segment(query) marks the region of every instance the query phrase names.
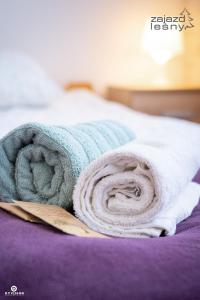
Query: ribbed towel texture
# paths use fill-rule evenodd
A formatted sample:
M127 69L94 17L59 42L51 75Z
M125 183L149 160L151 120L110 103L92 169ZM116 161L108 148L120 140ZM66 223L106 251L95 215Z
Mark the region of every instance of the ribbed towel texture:
M177 136L177 144L173 143L145 142L140 142L136 140L102 155L94 161L81 173L74 191L74 208L77 216L91 228L99 232L114 236L135 237L157 237L163 232L168 235L174 235L176 228L176 224L189 216L199 200L200 194L200 185L190 182L200 167L199 143L188 143L189 135L187 140Z
M56 204L65 208L70 208L72 204L72 192L77 179L80 173L90 162L98 157L105 152L125 144L134 138L134 133L123 125L116 122L108 121L98 121L94 122L82 124L69 127L50 126L38 123L28 123L17 128L4 137L0 142L0 199L14 199L52 204Z

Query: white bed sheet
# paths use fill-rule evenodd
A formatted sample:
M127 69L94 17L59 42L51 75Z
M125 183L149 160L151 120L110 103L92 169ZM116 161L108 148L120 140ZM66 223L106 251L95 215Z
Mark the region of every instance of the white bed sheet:
M101 119L111 119L120 120L123 113L130 115L131 119L134 117L134 113L125 107L117 104L110 103L102 98L92 93L82 90L76 90L78 91L67 92L60 98L49 106L41 108L32 108L22 107L4 110L0 110L0 138L2 137L11 130L20 125L29 122L40 122L50 124L61 125L74 124L80 122L84 122Z
M174 119L163 117L156 117L137 112L122 105L112 102L107 101L93 93L82 90L75 90L77 91L67 92L59 99L48 107L31 109L25 108L15 108L8 110L0 110L0 138L19 125L30 122L40 122L55 125L68 125L102 119L110 119L120 121L134 130L138 138L145 141L151 140L154 143L160 143L165 142L167 136L167 143L175 141L177 136L187 140L188 135L190 135L190 142L196 143L197 132L199 135L199 143L200 139L200 125L185 121L181 121ZM194 141L192 138L194 132Z

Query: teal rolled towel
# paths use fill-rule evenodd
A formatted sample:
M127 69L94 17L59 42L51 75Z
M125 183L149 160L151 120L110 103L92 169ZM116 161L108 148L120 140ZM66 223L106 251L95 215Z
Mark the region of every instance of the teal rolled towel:
M67 209L71 207L72 203L72 193L78 177L80 173L90 162L98 157L105 152L118 147L130 141L134 138L134 133L123 125L112 121L99 121L88 123L80 124L69 127L51 126L38 123L29 123L16 128L0 140L0 199L14 199L59 205Z

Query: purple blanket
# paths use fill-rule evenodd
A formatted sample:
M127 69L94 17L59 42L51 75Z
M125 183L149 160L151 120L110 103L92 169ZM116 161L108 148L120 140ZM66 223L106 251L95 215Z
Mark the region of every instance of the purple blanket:
M65 235L45 225L37 225L25 222L0 210L0 299L5 299L5 292L11 292L11 286L16 286L19 293L24 292L24 296L18 297L18 299L51 300L72 300L76 299L87 300L133 300L155 300L160 299L173 300L200 300L200 204L193 212L192 216L178 225L176 235L172 237L168 237L149 239L124 239L116 238L108 239L82 238ZM200 172L196 180L200 181Z

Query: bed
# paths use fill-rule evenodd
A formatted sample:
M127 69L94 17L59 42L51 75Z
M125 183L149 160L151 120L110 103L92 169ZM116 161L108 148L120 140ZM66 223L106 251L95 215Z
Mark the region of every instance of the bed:
M5 293L11 291L11 286L16 286L18 291L24 293L24 299L71 299L106 299L110 300L125 299L149 300L164 299L196 299L200 299L200 287L199 283L200 271L200 205L193 211L192 216L178 225L175 236L150 239L144 239L112 238L108 239L88 238L83 238L66 235L48 226L28 223L0 210L0 276L1 280L0 289L0 299L4 299ZM0 129L0 137L15 127L23 123L33 121L57 124L70 124L78 122L110 117L118 119L124 114L134 122L136 129L143 115L132 112L118 104L107 103L96 95L81 90L67 93L48 107L31 109L21 107L8 110L1 110L0 115L1 124ZM195 179L200 184L200 172ZM77 106L82 113L77 114Z
M111 300L128 300L132 299L143 300L169 299L173 300L200 300L200 286L199 282L200 274L200 203L194 210L191 216L179 224L175 236L150 239L122 238L84 238L67 235L45 225L28 223L0 209L0 300L14 292L26 299L34 299L62 300L69 299L96 300L100 299ZM7 73L7 80L0 87L0 138L19 125L29 122L39 122L57 125L64 125L103 119L123 120L124 123L133 128L135 132L140 132L140 139L146 139L153 132L156 137L163 137L170 130L175 137L182 132L182 127L177 124L175 133L173 121L166 118L160 127L159 117L146 116L141 113L135 112L119 104L109 102L91 92L79 90L62 93L52 101L41 105L39 100L44 99L44 93L41 94L41 82L43 82L43 75L40 71L28 73L33 63L22 60L23 64L18 64L19 58L10 64L10 56L5 65L5 57L0 57L0 77L4 80ZM23 74L21 82L15 82L17 89L21 86L18 97L16 97L16 90L10 91L10 79L20 78ZM16 69L20 76L13 76L13 66L16 62ZM45 78L43 87L45 92L47 85L52 88ZM200 183L200 171L193 180ZM40 94L35 95L35 83ZM14 99L9 107L8 103L10 98ZM27 99L31 98L30 105L27 105ZM38 95L38 103L33 103ZM2 102L2 95L7 97ZM8 64L11 68L8 73ZM21 103L21 99L26 101Z

